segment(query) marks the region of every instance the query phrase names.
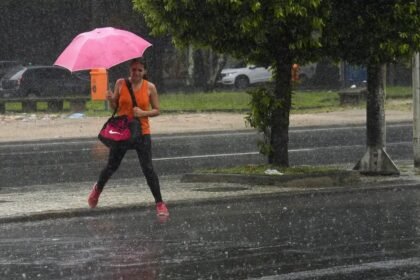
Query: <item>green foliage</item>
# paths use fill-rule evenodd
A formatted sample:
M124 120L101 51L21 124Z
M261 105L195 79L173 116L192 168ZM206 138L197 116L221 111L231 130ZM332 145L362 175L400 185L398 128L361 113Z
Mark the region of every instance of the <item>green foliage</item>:
M276 99L282 100L284 106L277 110L275 116L267 120L269 124L273 122L281 125L274 126L271 135L275 141L273 156L269 161L288 165L287 147L288 139L288 129L291 93L290 74L293 62L303 64L319 57L320 41L324 20L328 13L325 1L317 0L271 0L267 1L249 0L209 0L205 1L185 0L168 0L164 1L146 0L133 0L134 7L144 14L146 21L155 35L171 35L176 45L184 46L191 45L197 47L209 47L217 52L227 54L258 65L272 66L274 74L274 84L273 105ZM268 110L274 109L269 106Z
M297 1L281 0L273 1L239 0L232 1L218 0L199 1L189 0L180 1L176 0L159 1L151 0L133 0L134 7L143 14L154 35L171 35L177 45L184 46L191 45L209 47L221 53L228 53L234 56L244 58L259 64L271 65L275 56L283 49L292 51L296 62L314 58L315 53L305 51L309 49L314 50L320 48L319 37L315 34L320 34L324 25L323 18L327 10L323 8L321 0L305 0Z
M360 0L352 1L330 0L332 12L326 23L322 39L327 55L333 56L337 58L341 58L352 63L362 65L366 65L370 63L378 64L394 62L397 57L410 56L412 52L420 49L420 26L419 1L413 0Z
M264 137L262 141L258 141L258 145L260 149L260 153L264 155L269 156L272 154L273 148L270 143L271 136L272 112L278 108L282 108L282 104L279 100L275 98L273 91L266 87L258 87L247 92L251 97L250 106L250 110L245 118L248 124L252 127L256 128L260 132L262 132Z
M273 109L276 105L276 101L274 95L271 91L264 87L260 87L246 92L251 96L250 107L250 111L247 116L246 119L251 126L258 129L261 132L265 132L265 130L270 128L271 114Z

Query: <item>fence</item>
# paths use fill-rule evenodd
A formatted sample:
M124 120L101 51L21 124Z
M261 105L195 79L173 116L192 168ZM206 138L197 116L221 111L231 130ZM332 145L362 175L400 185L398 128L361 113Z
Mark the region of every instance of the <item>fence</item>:
M63 111L64 102L68 102L69 104L70 111L84 111L86 107L86 102L90 100L90 96L74 96L70 97L24 97L4 98L0 98L0 114L6 114L6 103L20 103L22 108L21 112L36 112L38 109L37 102L45 102L47 105L47 111L52 112L58 112Z

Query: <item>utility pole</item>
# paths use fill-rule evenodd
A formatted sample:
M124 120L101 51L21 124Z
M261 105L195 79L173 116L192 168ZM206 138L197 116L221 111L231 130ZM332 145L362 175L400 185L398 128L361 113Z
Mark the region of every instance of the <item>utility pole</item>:
M414 54L412 64L412 79L413 101L413 141L414 163L414 167L419 168L420 166L420 69L419 54L418 52Z
M367 112L366 117L367 127L367 150L364 156L359 161L354 168L363 174L374 175L399 175L400 173L398 169L387 153L385 147L386 139L385 110L384 106L385 98L385 80L386 70L385 65L373 64L368 64L368 81Z

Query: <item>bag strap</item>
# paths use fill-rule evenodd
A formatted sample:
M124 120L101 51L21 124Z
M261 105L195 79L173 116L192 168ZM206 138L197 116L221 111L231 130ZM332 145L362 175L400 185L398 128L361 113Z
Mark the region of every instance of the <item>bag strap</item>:
M130 94L132 100L133 106L133 107L137 107L137 103L132 89L131 83L128 78L126 78L124 79ZM112 117L114 117L117 111L118 107L118 103L117 101L117 106L115 108L113 112Z
M118 103L114 110L112 116L113 117L114 117L116 113L118 108Z
M128 78L125 78L125 81L129 91L132 101L133 107L137 107L137 104L134 94L131 83Z

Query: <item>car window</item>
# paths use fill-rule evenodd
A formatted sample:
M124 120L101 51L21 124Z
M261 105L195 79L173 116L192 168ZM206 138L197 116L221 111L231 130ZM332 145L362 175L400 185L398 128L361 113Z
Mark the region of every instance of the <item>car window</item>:
M12 75L9 79L12 80L17 80L21 78L24 73L25 73L26 69L22 69Z
M28 69L24 74L24 78L29 79L33 79L33 80L42 78L45 74L43 74L43 70L41 69Z
M247 65L245 61L242 61L240 62L236 64L235 64L233 68L243 68L247 66Z
M3 77L3 79L16 79L21 76L24 71L26 68L21 66L18 66L14 67L6 73Z
M63 79L65 75L65 72L63 70L59 69L45 69L45 78L52 79Z

